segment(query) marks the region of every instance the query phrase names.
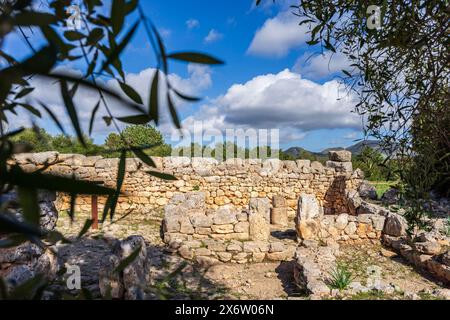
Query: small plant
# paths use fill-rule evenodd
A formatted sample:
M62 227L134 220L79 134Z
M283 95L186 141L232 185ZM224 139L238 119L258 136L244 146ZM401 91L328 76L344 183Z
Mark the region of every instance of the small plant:
M200 189L199 185L195 185L194 187L193 185L193 191L199 191Z
M331 272L329 281L328 282L328 286L332 289L344 290L345 289L349 286L352 280L352 273L348 270L346 266L340 264Z

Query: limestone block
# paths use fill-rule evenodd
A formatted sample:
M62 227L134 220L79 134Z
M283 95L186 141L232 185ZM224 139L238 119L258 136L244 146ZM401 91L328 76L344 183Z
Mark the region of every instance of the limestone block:
M346 227L348 223L348 219L349 215L345 213L344 214L340 214L336 219L335 227L339 230L344 230Z
M251 240L258 241L258 240L263 241L267 241L270 235L270 225L266 219L260 214L251 214L249 217L249 235Z
M341 162L331 161L327 161L326 163L326 167L335 169L337 173L338 172L353 172L353 169L352 162Z
M249 204L249 209L250 215L253 214L258 214L262 215L267 222L270 223L270 203L269 199L265 198L251 198Z
M317 218L320 218L323 214L323 210L319 203L314 195L306 194L302 193L298 201L298 205L297 218L298 221L305 220L309 220Z
M283 196L279 195L274 195L272 199L272 206L275 208L282 208L286 207L286 200Z
M202 215L194 215L190 217L190 220L193 226L197 228L198 227L207 228L211 227L211 226L213 222L211 217L210 216Z
M352 154L350 151L342 150L339 150L335 151L329 151L329 158L331 161L342 162L351 162L352 158Z
M303 220L296 224L296 229L298 237L303 240L308 240L315 239L317 236L319 231L319 227L318 223L314 220L309 219L311 220Z
M233 233L234 231L234 225L232 224L223 224L221 225L212 225L211 230L212 228L212 232L216 233L223 234Z
M395 213L389 213L386 219L383 232L384 234L396 237L398 237L406 234L407 224L405 218Z
M273 208L271 210L271 223L275 225L283 226L287 226L288 224L288 219L287 208L285 207Z
M245 221L243 221L236 223L234 226L234 231L239 233L243 232L244 233L248 233L249 231L249 222Z

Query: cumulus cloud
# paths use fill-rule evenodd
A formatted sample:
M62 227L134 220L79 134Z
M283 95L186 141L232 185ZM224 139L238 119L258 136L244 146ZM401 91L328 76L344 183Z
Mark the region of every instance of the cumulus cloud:
M194 29L199 27L200 26L200 22L196 19L189 19L186 21L186 25L188 29Z
M183 126L188 130L192 129L196 121L202 121L202 126L206 129L224 130L228 128L249 128L264 129L281 128L280 136L283 141L291 141L304 139L306 133L315 130L324 129L347 128L357 130L361 129L361 118L352 112L355 101L342 89L337 81L331 81L321 84L305 79L299 74L287 69L276 74L269 74L258 76L243 84L236 84L230 87L225 94L202 106L198 112L186 118L183 122Z
M299 18L289 11L283 11L273 18L266 20L262 27L257 30L247 52L250 54L255 55L277 57L282 57L288 54L291 49L299 47L307 41L309 37L307 33L309 26L306 24L299 26Z
M59 84L51 80L39 77L36 77L31 80L31 84L36 89L26 98L32 101L41 101L47 105L62 121L63 126L69 129L71 125L61 98ZM189 95L197 95L212 85L211 72L210 67L190 64L188 66L188 77L184 78L176 74L171 74L168 76L171 83L177 90ZM86 131L88 127L92 111L99 99L98 93L96 91L80 87L74 97L74 101L82 127ZM131 73L126 75L126 82L136 90L141 96L144 102L148 101L151 81L156 70L152 68L148 68L138 73ZM120 101L111 98L107 98L107 103L115 116L121 116L135 114L125 107ZM108 114L102 106L97 115L97 121L93 131L97 134L106 134L114 130L112 127L107 127L105 123L99 119ZM28 117L28 113L21 112L16 116L11 116L12 122L11 127L28 126L32 123ZM121 93L118 83L114 80L110 80L102 84ZM162 108L160 116L163 122L170 122L170 117L168 111ZM72 69L62 68L57 71L73 74L81 77L81 73ZM160 87L161 106L166 106L164 92L165 88L162 84ZM36 123L48 128L51 122L45 115L42 120ZM176 99L176 103L179 108L185 107L182 100Z
M297 60L293 68L294 71L303 75L304 77L315 80L325 78L341 72L343 70L351 70L350 62L344 54L340 53L333 53L329 51L325 53L312 56L310 53L306 53Z
M211 29L208 34L204 39L205 44L206 43L210 43L215 42L223 38L223 34L222 34L216 30L215 29Z

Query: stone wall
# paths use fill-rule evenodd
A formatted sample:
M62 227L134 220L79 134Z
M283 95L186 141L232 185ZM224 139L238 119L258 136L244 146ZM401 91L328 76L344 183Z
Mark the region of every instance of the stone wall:
M294 217L298 198L301 193L314 194L327 214L349 213L348 205L345 199L346 189L353 189L360 181L362 173L358 170L352 171L351 154L344 152L344 156L337 156L335 152L330 155L330 161L324 166L320 163L307 160L288 161L247 159L232 159L222 162L207 158L195 158L191 159L184 157L153 158L159 171L175 175L179 181L164 181L150 176L147 172L152 169L137 159L127 159L127 172L123 187L123 196L119 198L118 213L128 212L131 208L137 213L148 214L152 209L164 207L177 191L184 193L198 190L205 193L207 207L216 208L228 204L243 208L248 206L250 198L257 197L271 199L275 194L285 198L288 211ZM37 154L17 154L15 160L25 171L33 171L48 166L45 171L65 176L73 176L77 178L95 181L99 180L104 181L107 186L115 187L118 159L104 159L100 157L87 157L80 155L59 154L55 151ZM90 197L78 197L76 211L90 212ZM63 210L69 207L68 196L60 195L57 202L58 209ZM99 199L100 210L106 199Z
M265 260L277 261L290 260L293 256L297 245L295 242L287 243L271 237L270 208L264 198L253 198L249 210L240 210L232 205L226 205L217 209L207 208L205 204L205 194L199 191L187 194L177 193L166 207L163 223L163 229L164 241L170 250L176 252L185 259L192 260L204 265L209 265L221 262L241 263L258 262Z

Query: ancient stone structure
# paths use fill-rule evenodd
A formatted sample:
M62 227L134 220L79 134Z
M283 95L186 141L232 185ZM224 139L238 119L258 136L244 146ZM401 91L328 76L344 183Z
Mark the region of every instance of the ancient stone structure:
M118 212L126 212L132 208L134 212L148 214L152 209L164 207L176 192L190 192L198 189L206 194L205 202L208 207L215 208L228 204L247 209L251 198L265 198L271 203L273 196L279 195L286 199L286 207L291 217L295 216L297 201L301 193L314 195L324 209L325 214L349 213L345 197L346 189L352 189L361 182L362 174L358 169L353 173L350 157L345 151L330 154L331 160L324 166L318 162L312 162L308 160L282 161L271 159L264 161L253 159L230 159L224 162L219 162L214 159L177 157L153 158L159 170L176 176L179 181L165 181L152 177L146 172L152 169L137 159L127 159L127 172L118 206ZM89 180L104 181L107 186L115 187L119 159L104 159L100 157L87 157L80 155L58 154L56 151L36 154L20 154L15 156L15 160L25 171L32 171L49 166L45 171L65 176ZM78 197L76 209L79 212L90 212L90 197ZM70 203L67 196L59 195L57 203L58 209L67 209ZM101 209L105 201L102 197L99 201ZM270 219L270 212L266 217Z
M99 286L102 297L106 298L132 300L141 300L145 299L145 289L148 282L148 271L147 248L144 239L140 236L131 236L126 239L119 241L115 243L111 254L103 258L100 269L99 280ZM121 271L116 270L122 261L131 255L135 250L139 250L137 257Z
M177 252L186 259L194 260L203 265L209 265L221 262L245 263L250 262L260 262L266 259L274 261L288 260L292 257L296 246L287 246L282 242L274 240L269 240L270 232L270 224L266 218L270 211L270 207L263 201L251 199L252 206L250 210L240 210L231 205L226 205L217 209L207 208L205 204L205 194L200 192L185 194L176 194L165 208L165 215L163 223L164 239L169 248Z
M39 275L43 276L45 280L53 280L56 276L59 266L56 255L50 250L27 241L19 245L8 248L0 248L0 277L4 279L8 288L11 289ZM53 203L56 198L56 194L46 191L39 191L38 196L39 206L41 210L40 215L40 227L42 231L51 231L55 228L58 216L58 213ZM17 219L22 220L23 217L19 203L17 192L13 191L3 195L0 200L0 205L7 205L7 211ZM2 235L0 232L0 240L2 240Z

